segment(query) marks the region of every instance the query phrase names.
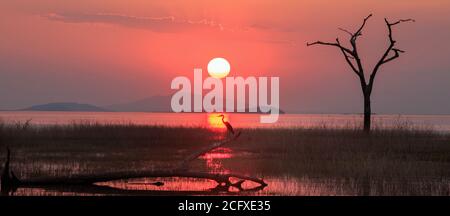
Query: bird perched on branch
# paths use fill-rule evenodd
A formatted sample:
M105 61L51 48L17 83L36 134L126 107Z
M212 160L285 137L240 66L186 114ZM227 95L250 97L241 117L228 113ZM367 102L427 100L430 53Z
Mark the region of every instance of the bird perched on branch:
M222 121L223 123L226 127L229 133L230 132L232 134L234 134L235 133L233 128L230 123L224 120L225 116L222 114L217 117L222 117Z

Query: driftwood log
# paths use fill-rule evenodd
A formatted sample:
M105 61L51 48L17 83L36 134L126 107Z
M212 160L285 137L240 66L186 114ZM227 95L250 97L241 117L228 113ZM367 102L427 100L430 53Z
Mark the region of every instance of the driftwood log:
M3 169L1 180L1 188L2 194L6 195L10 192L15 190L20 187L39 187L43 188L72 187L76 187L80 188L80 186L95 187L100 187L104 190L104 187L93 185L96 183L137 178L156 177L183 177L209 179L218 182L218 186L212 190L217 190L228 191L229 187L234 187L241 191L248 190L241 187L243 182L248 181L255 182L258 186L248 189L249 190L261 190L268 184L261 179L254 177L245 175L230 173L213 173L193 171L189 170L189 163L201 156L211 151L235 140L241 135L240 131L233 136L221 141L215 142L193 153L187 157L179 164L172 169L147 171L134 171L117 172L93 174L85 174L75 175L68 177L44 177L24 180L18 179L10 169L10 151L8 147L7 152L7 157ZM152 184L158 186L163 185L163 183L158 182ZM237 179L236 183L231 181L232 178Z

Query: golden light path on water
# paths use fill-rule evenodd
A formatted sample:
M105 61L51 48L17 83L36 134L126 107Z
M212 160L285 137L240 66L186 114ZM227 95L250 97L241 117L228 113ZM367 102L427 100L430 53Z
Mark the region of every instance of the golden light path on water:
M14 124L18 122L25 122L32 118L31 124L35 126L44 125L68 125L76 123L80 124L87 123L112 124L155 125L174 127L211 127L221 129L225 129L221 122L221 118L217 117L218 113L158 113L136 112L61 112L31 111L0 111L0 120L5 123L9 123ZM225 113L227 122L228 120L234 128L320 128L325 125L330 128L339 128L356 127L361 125L362 115L354 114L280 114L278 122L271 124L260 124L260 118L261 114L229 113ZM419 129L431 129L444 132L450 132L450 115L374 115L373 120L374 126L380 128L389 128L397 126L400 123L406 123Z
M220 115L224 115L224 121L229 121L229 114L223 113L225 114L219 113L208 113L207 115L206 113L207 122L207 126L210 128L215 129L226 128L222 121L222 117L218 116Z

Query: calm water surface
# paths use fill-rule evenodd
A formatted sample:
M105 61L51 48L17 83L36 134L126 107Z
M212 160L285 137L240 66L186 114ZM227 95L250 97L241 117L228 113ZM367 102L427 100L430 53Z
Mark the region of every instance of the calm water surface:
M222 127L221 119L216 114L196 113L154 113L132 112L37 112L19 111L9 112L1 111L0 116L1 120L8 123L20 122L24 122L31 119L31 124L40 125L83 123L125 124L148 125L177 126L202 127ZM333 128L360 127L362 120L362 115L350 114L286 114L280 115L278 122L271 124L263 124L259 123L260 114L244 114L232 113L227 115L227 119L234 127L239 128L271 127L278 128L301 127L307 128L312 127L329 127ZM441 131L450 132L450 115L374 115L373 125L376 127L387 128L405 125L422 129L431 129Z
M251 183L244 183L243 188L249 191L239 191L235 188L230 188L226 191L215 192L217 184L211 180L191 178L149 178L133 179L98 183L91 187L19 188L14 195L92 195L139 194L150 195L154 194L161 195L181 194L196 195L273 195L356 195L361 194L361 186L347 180L331 179L317 179L292 177L288 175L282 176L264 176L263 178L269 186L255 190L251 190L256 186ZM24 122L31 119L31 125L60 125L76 123L134 124L139 125L149 125L203 127L219 128L224 126L217 114L193 113L188 114L164 113L131 113L109 112L0 112L0 120L6 123ZM358 127L361 123L362 115L336 115L302 114L288 114L280 115L279 121L274 124L259 124L259 114L227 114L226 118L236 128L251 127L255 128L262 127L287 128L296 127L331 127L335 128ZM444 115L374 115L375 127L387 128L402 125L426 129L432 129L444 132L450 132L450 116ZM238 160L252 158L252 160L266 160L250 152L236 152L232 148L222 147L200 157L199 161L208 172L215 173L240 173L235 170L228 170L222 164L224 160L234 159ZM382 183L384 188L391 188L395 191L401 189L402 184ZM164 182L164 186L156 186L150 183L157 182ZM423 187L420 183L411 187ZM42 166L54 166L49 163ZM372 191L376 195L378 191Z

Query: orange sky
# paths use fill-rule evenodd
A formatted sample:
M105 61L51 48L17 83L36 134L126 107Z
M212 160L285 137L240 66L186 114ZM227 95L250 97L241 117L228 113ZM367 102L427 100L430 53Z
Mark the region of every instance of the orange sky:
M401 58L383 68L377 79L374 92L374 109L379 112L392 113L448 113L450 109L450 65L448 58L450 51L450 15L450 0L401 0L393 2L388 0L300 1L175 1L153 0L113 1L109 0L73 1L30 1L17 0L0 2L0 109L20 108L38 103L71 101L104 105L135 100L150 96L170 94L170 82L175 76L192 74L194 66L206 69L207 62L214 57L225 57L231 64L231 76L279 76L281 81L281 107L288 111L338 113L361 112L361 95L358 82L336 49L304 46L308 40L334 40L338 35L343 41L347 35L339 31L338 26L352 30L360 24L364 16L374 13L361 40L361 52L366 58L364 62L369 69L386 45L386 28L382 19L415 18L417 23L400 25L394 32L399 47L407 51Z

